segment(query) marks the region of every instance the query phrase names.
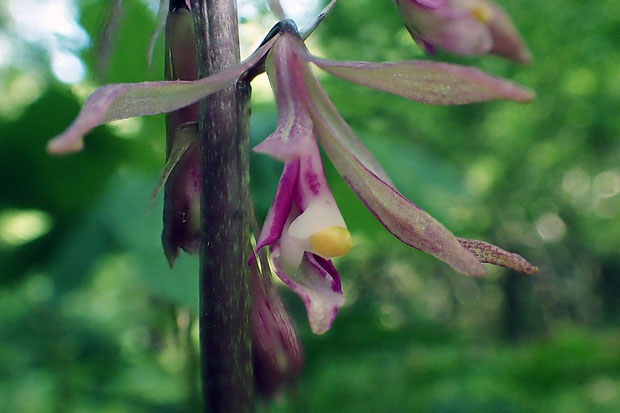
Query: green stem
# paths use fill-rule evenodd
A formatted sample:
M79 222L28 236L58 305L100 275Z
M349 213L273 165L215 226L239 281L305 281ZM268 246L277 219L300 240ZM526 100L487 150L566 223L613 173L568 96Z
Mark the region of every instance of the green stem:
M206 99L201 106L200 126L201 144L201 168L202 176L200 270L200 312L199 316L201 365L205 411L212 413L249 413L254 411L250 316L249 275L249 184L249 84L239 81L234 85ZM234 0L191 0L196 30L199 76L203 77L239 63L238 19Z

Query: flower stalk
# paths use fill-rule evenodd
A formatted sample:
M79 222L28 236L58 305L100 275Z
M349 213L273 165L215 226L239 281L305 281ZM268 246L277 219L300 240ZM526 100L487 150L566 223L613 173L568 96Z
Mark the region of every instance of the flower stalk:
M249 252L250 239L249 226L250 213L249 172L249 107L250 87L247 81L240 80L201 101L199 128L201 146L200 165L202 178L201 197L200 287L200 342L204 404L204 410L213 413L235 412L248 413L254 410L250 319ZM240 60L236 4L234 0L192 0L191 4L194 17L199 77L205 77L238 64Z

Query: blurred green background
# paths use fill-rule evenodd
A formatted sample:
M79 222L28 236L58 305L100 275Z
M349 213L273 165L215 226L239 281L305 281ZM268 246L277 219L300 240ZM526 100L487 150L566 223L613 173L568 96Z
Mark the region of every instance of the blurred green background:
M281 290L298 327L305 350L306 368L298 384L275 400L261 402L261 412L620 412L620 115L620 3L616 0L502 0L534 53L535 62L527 68L494 57L462 58L441 54L430 58L472 65L526 85L537 92L537 101L524 105L501 101L460 107L425 106L326 76L319 77L343 116L377 156L402 192L460 236L485 240L521 254L540 267L540 275L531 277L492 267L484 280L467 279L428 255L402 245L382 228L327 163L328 178L357 245L350 254L337 261L347 300L330 332L322 336L311 335L302 304L290 291ZM105 69L96 76L94 48L111 1L79 0L10 0L0 3L0 412L165 412L196 411L198 392L196 337L197 278L195 257L184 256L171 271L159 246L161 198L150 212L146 208L165 155L163 116L145 117L98 128L88 136L84 152L58 159L45 155L45 143L72 121L90 90L106 82L156 80L163 76L163 41L158 41L152 67L146 66L146 47L153 28L157 5L147 1L127 0ZM391 0L343 0L309 42L315 54L340 59L375 60L426 59L409 37ZM282 165L253 154L252 187L259 217L263 217L272 199ZM251 137L254 145L272 131L278 119L264 75L255 84ZM247 55L273 22L262 2L240 1L242 39ZM301 21L321 6L312 2L288 2L288 9L301 8Z

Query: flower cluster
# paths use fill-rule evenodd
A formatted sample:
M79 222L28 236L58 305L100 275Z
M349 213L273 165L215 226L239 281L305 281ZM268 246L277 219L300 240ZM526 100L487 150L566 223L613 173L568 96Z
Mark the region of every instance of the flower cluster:
M526 102L534 96L526 89L473 68L427 61L381 62L339 61L322 59L310 54L294 23L287 20L281 21L253 54L238 65L202 79L196 79L195 56L175 53L187 42L192 43L189 11L183 10L170 16L168 24L170 78L183 80L107 85L93 92L72 126L49 143L49 152L59 154L82 150L84 135L97 125L129 117L168 112L168 159L160 184L165 186L164 230L162 237L165 252L171 266L180 248L194 253L199 237L199 170L195 102L227 86L248 71L265 66L278 107L279 119L277 129L253 150L283 162L283 170L275 197L257 241L257 252L250 262L254 273L263 248L268 247L275 272L304 301L312 330L320 335L329 329L344 301L339 275L331 260L348 252L353 247L353 241L327 182L319 149L319 144L346 182L385 228L404 243L435 256L459 272L472 276L482 276L487 272L481 263L489 263L532 274L538 269L519 256L482 241L458 238L431 216L400 193L377 161L342 118L312 72L311 65L350 82L398 95L417 102L445 105L462 104L497 99ZM462 54L497 53L526 63L529 53L503 11L485 0L396 0L415 39L430 52L437 46ZM255 339L265 365L281 372L282 377L297 374L301 358L296 336L274 289L256 277L253 281ZM283 367L270 348L289 361Z

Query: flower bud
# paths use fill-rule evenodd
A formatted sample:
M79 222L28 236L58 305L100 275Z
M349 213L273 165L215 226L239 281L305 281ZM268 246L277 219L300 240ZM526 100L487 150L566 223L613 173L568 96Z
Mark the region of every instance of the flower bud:
M299 375L303 365L303 357L301 347L292 322L284 307L277 291L267 274L261 274L255 262L252 266L251 289L253 302L252 309L253 349L255 383L257 390L264 395L272 396Z
M190 254L197 252L200 236L200 190L201 174L199 164L199 157L200 151L196 124L193 123L185 129L195 129L184 133L194 136L185 136L180 139L192 141L174 166L166 182L164 190L164 201L163 220L162 243L166 257L171 267L178 254L179 248ZM178 130L175 136L179 136Z
M162 241L165 254L171 266L178 255L179 247L188 253L196 253L200 237L200 187L201 177L199 163L199 154L198 131L196 125L199 114L199 104L192 104L170 113L166 119L167 153L167 167L172 168L165 184ZM166 27L166 77L171 80L194 80L198 78L192 13L183 8L177 8L168 15Z

